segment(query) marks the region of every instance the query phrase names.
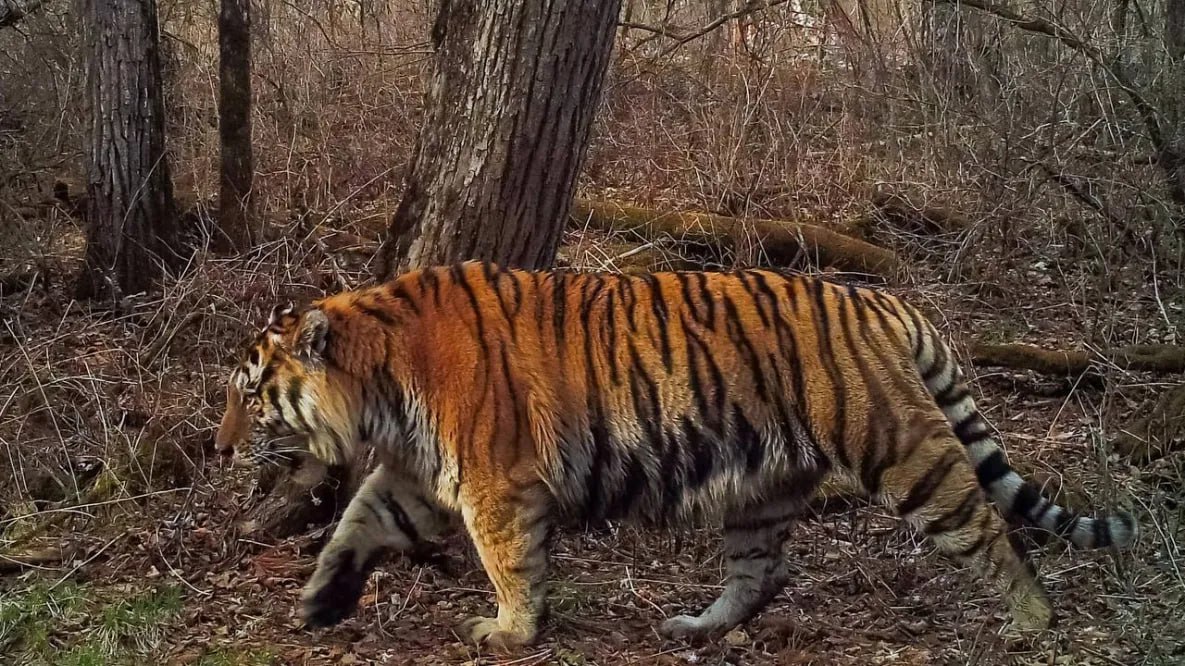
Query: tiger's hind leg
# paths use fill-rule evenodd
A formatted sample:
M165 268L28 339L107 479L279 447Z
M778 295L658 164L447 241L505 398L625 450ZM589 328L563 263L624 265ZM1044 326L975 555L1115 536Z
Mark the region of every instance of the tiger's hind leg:
M316 570L302 593L303 616L309 627L322 627L334 625L352 613L362 593L367 577L388 547L413 554L424 545L423 539L439 533L447 524L447 519L441 511L425 499L414 481L397 474L385 465L379 465L367 478L347 507L329 542L319 554Z
M999 589L1009 607L1015 628L1023 631L1042 630L1052 625L1054 618L1052 606L1032 567L1017 551L1009 540L1007 524L987 501L963 447L953 436L944 433L933 436L917 445L906 458L884 471L881 488L882 499L908 522L929 537L941 552L972 568Z
M699 616L681 615L666 620L660 627L660 633L667 638L699 640L718 637L751 618L763 609L785 586L788 576L782 548L791 531L793 523L805 504L805 498L797 496L790 498L781 498L733 512L725 517L723 543L727 577L723 593Z
M476 547L483 566L495 588L498 611L496 617L473 617L461 624L460 631L462 637L502 653L534 641L546 610L546 582L548 570L548 549L553 523L551 495L542 484L516 488L513 483L486 483L473 495L462 500L462 513L468 532Z

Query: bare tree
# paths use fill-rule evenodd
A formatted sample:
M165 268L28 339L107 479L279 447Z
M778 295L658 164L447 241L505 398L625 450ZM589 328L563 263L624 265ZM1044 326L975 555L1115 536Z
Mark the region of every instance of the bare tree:
M250 0L221 0L219 17L220 75L219 119L221 151L219 222L222 244L235 249L245 249L253 240L251 193L253 184L253 167L251 118L252 90L251 85Z
M1164 36L1167 49L1171 57L1175 60L1185 59L1185 0L1165 0L1165 23Z
M145 291L160 274L172 251L175 236L173 192L165 143L163 96L159 49L159 34L155 0L86 0L84 16L89 44L89 97L91 120L88 163L88 240L85 262L76 287L80 299Z
M521 267L540 267L552 263L585 152L614 39L621 0L525 0L448 0L442 3L432 32L436 51L433 76L426 99L427 111L407 178L404 197L392 220L381 254L380 278L404 266L437 264L465 259L487 259Z

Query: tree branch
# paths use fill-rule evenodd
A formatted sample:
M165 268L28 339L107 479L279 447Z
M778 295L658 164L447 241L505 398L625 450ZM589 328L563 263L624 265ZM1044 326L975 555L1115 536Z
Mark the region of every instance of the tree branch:
M1160 113L1136 88L1132 81L1123 71L1112 66L1099 49L1077 36L1067 28L1046 19L1026 16L1007 7L987 0L934 0L948 4L968 6L1010 23L1021 30L1047 36L1056 39L1071 49L1083 55L1108 74L1129 99L1144 123L1150 140L1157 154L1158 162L1164 171L1169 192L1174 202L1185 207L1185 186L1177 173L1177 169L1185 169L1185 155L1178 154L1171 142L1166 140L1160 122Z
M18 23L28 15L37 11L46 4L47 0L0 0L0 28L9 27Z
M622 28L642 30L653 34L676 40L662 52L661 56L667 56L687 43L704 36L730 21L770 8L787 3L790 0L748 0L742 7L734 11L719 16L695 31L687 33L682 33L671 30L665 26L654 26L632 22L619 22L618 26Z

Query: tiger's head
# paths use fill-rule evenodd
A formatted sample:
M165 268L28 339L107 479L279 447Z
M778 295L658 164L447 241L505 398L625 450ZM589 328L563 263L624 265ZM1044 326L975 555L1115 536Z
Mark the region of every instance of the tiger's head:
M215 437L215 448L224 455L232 456L236 464L255 466L266 464L293 464L303 455L310 454L328 463L338 463L344 459L352 442L348 399L341 389L341 378L325 357L331 328L326 314L316 307L298 313L290 304L273 309L267 325L253 340L229 378L226 409Z

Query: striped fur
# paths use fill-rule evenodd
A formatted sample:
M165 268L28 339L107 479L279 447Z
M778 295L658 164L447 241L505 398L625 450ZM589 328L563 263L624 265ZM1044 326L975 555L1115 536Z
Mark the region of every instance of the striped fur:
M787 577L781 551L797 513L826 474L849 478L931 538L940 550L973 567L1001 590L1019 628L1043 628L1053 620L1052 609L1041 586L1007 540L1005 524L984 500L1086 548L1128 545L1135 537L1135 524L1125 513L1096 518L1074 514L1053 503L1009 467L945 342L916 309L885 293L767 271L625 275L506 271L489 264L471 263L408 273L380 287L330 296L302 312L278 309L232 378L228 411L217 441L255 464L302 449L328 462L346 461L361 446L373 446L382 463L352 502L305 593L305 617L313 625L331 624L354 608L367 571L381 548L407 549L442 525L441 510L461 517L498 592L498 617L474 619L463 628L467 638L505 648L533 641L543 609L549 534L559 522L628 518L659 524L703 520L722 521L728 577L721 597L699 616L680 616L663 623L663 633L678 638L721 634L754 615L778 593Z

